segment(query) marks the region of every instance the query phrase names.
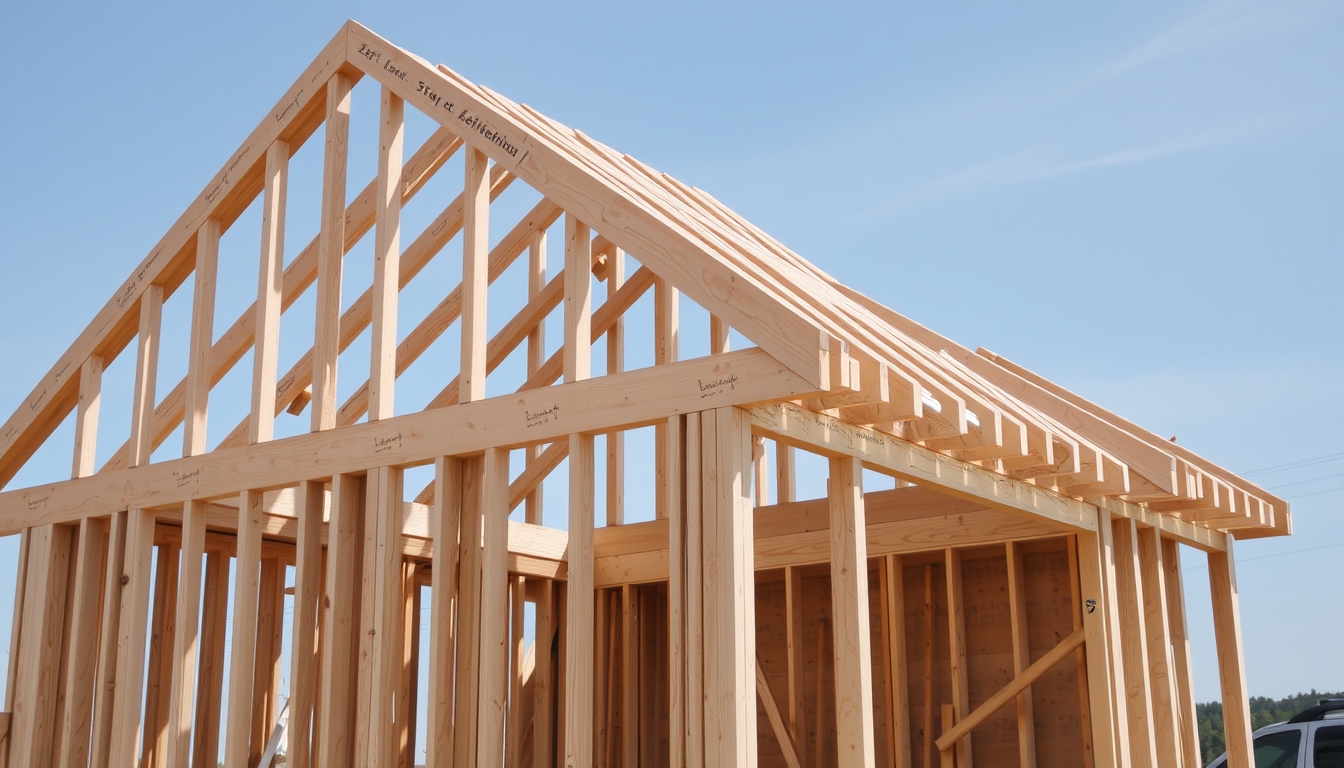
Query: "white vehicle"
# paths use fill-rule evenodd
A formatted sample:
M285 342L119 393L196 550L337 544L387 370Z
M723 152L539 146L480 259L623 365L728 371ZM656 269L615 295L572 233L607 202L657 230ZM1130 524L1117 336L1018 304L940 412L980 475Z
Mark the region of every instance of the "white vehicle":
M1294 716L1286 722L1269 725L1253 732L1253 765L1257 768L1344 768L1344 699L1329 699ZM1206 768L1224 768L1228 761L1225 753Z

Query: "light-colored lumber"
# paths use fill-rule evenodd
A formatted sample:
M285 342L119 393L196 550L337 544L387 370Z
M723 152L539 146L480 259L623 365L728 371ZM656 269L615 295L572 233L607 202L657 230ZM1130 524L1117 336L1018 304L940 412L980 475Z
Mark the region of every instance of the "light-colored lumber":
M213 339L219 245L221 230L219 222L214 218L203 221L196 233L196 256L187 377L185 381L183 413L183 456L199 455L206 450L210 380L209 368Z
M97 431L101 400L102 377L104 365L102 356L93 355L86 359L80 370L79 398L75 426L74 451L72 478L84 477L93 473L95 466Z
M183 268L183 262L190 258L192 237L199 222L215 216L227 225L241 214L259 190L262 150L277 137L284 136L297 148L315 128L312 82L319 81L341 65L347 34L341 30L279 99L269 117L263 120L205 185L201 193L148 252L111 299L100 310L80 336L33 388L31 396L0 429L0 485L5 484L60 423L73 403L72 389L76 377L65 375L80 366L90 355L99 354L109 361L135 334L135 323L127 321L150 285L163 285L164 278Z
M228 555L221 552L208 552L206 559L202 609L200 667L199 682L196 693L195 725L193 731L193 755L192 768L215 768L220 758L218 741L220 732L227 611L229 596Z
M335 426L337 402L337 365L339 353L342 260L345 250L347 156L349 134L351 78L343 73L338 73L327 79L325 137L319 243L317 259L315 340L313 349L311 421L313 431L327 430Z
M462 268L461 367L459 402L473 402L484 398L486 390L486 328L489 204L488 157L476 149L467 149L465 155L463 247Z
M280 337L280 319L282 299L286 206L290 149L287 143L277 140L268 148L265 175L265 186L262 213L262 236L256 312L251 407L249 422L249 443L270 441L274 435L275 393Z
M890 734L890 761L894 768L910 768L912 764L912 748L910 734L910 716L908 694L907 644L905 630L904 560L900 555L889 555L884 558L885 592L885 613L884 632L887 639L887 663L890 688L888 705Z
M1129 701L1120 614L1120 597L1117 569L1117 556L1114 538L1113 517L1103 511L1099 513L1098 530L1102 556L1102 571L1104 598L1100 605L1107 628L1111 687L1110 692L1114 714L1111 725L1115 732L1116 758L1120 765L1129 766L1132 761L1131 753L1135 747L1130 740L1128 711Z
M1163 553L1160 529L1143 527L1137 530L1137 543L1148 660L1154 735L1158 765L1178 766L1181 762L1179 720L1175 705L1178 699L1172 661L1166 576L1162 561Z
M681 503L682 499L698 498L698 494L691 493L678 497L678 503L669 505L666 511L669 529L669 572L668 589L669 611L669 760L674 765L685 765L690 758L690 723L697 713L692 711L690 693L692 648L690 641L692 618L690 610L694 589L691 582L692 559L699 550L698 543L692 547L689 540L690 524L688 517L689 503ZM670 416L663 428L680 440L686 439L690 416ZM688 454L678 472L678 480L690 479L693 456ZM700 676L697 667L695 677Z
M928 564L924 569L923 660L923 708L924 714L922 726L923 734L922 752L925 768L931 768L935 756L934 735L934 714L933 671L934 647L935 596L933 581L934 565Z
M1139 555L1137 540L1137 529L1133 520L1119 519L1113 522L1117 593L1116 598L1120 621L1117 629L1123 656L1126 706L1129 725L1130 757L1134 766L1157 766L1157 759L1153 715L1150 673L1144 605L1145 597L1140 580Z
M1010 629L1012 637L1014 679L1022 675L1031 662L1031 655L1027 625L1027 600L1021 547L1013 541L1006 543L1007 583L1010 613ZM1020 765L1024 768L1036 768L1035 723L1031 690L1028 685L1016 697L1017 734Z
M261 581L262 493L251 490L242 492L239 504L239 523L234 583L230 665L225 732L225 768L248 768L250 755L253 713L263 692L254 690L255 670L269 660L256 658Z
M788 404L758 407L752 410L753 428L756 432L829 456L853 456L862 459L866 466L907 481L937 486L948 495L980 501L991 507L1038 516L1071 530L1096 530L1096 508L1089 504L1059 495L1040 487L1011 479L868 428L853 425Z
M45 526L33 530L28 554L21 636L18 647L18 672L15 696L15 717L11 724L10 765L43 768L52 765L52 742L57 729L58 676L61 660L70 554L71 528L64 526Z
M482 518L484 465L482 456L462 460L461 488L459 576L456 619L458 629L456 665L459 674L456 682L454 718L454 765L470 764L476 759L479 711L480 625L483 608L481 601L482 573Z
M623 432L617 431L606 435L606 496L605 501L606 525L619 525L625 522L625 437ZM624 316L617 316L607 331L606 370L608 374L625 371L625 347ZM607 295L609 304L625 283L625 257L621 249L615 249L608 263L607 280Z
M348 768L362 763L354 754L356 668L358 663L358 638L359 610L353 598L359 593L362 553L364 506L363 479L352 475L337 475L332 478L331 512L328 527L328 562L325 594L330 603L326 610L321 659L321 688L324 693L317 750L325 765L335 768Z
M1208 553L1208 563L1211 595L1213 607L1214 631L1218 652L1218 668L1223 707L1225 734L1229 768L1250 768L1253 764L1251 744L1251 720L1240 629L1240 612L1233 549L1230 544L1226 553Z
M163 768L166 764L173 651L176 633L175 611L177 598L180 541L162 542L155 540L158 548L155 570L145 696L144 722L142 739L143 763L151 768Z
M1077 537L1078 570L1082 602L1081 611L1086 640L1086 674L1089 700L1088 708L1094 759L1096 768L1116 768L1125 764L1117 762L1119 748L1112 723L1117 714L1113 704L1114 682L1111 677L1109 644L1112 640L1106 628L1107 600L1105 587L1103 542L1100 533L1079 533Z
M509 639L510 662L506 734L507 738L506 753L508 768L525 768L522 754L524 723L524 666L526 662L525 625L526 579L522 576L509 575L509 586L510 626Z
M535 661L531 680L534 699L532 710L532 759L530 768L551 768L554 764L553 696L555 691L555 666L552 662L552 650L556 635L554 582L542 579L536 602L534 656Z
M108 765L114 727L113 712L119 663L117 653L120 642L120 614L122 594L121 576L124 572L129 512L122 511L112 513L109 519L107 553L103 585L96 678L95 703L91 736L91 765ZM20 574L23 570L29 534L24 532L24 545L20 559ZM11 653L11 659L17 663L17 646ZM21 606L21 601L16 598L16 613ZM21 623L16 621L15 626L21 628ZM24 586L21 578L18 586ZM12 673L9 680L16 679Z
M90 754L90 724L97 678L96 673L99 614L101 596L99 590L103 577L104 541L107 531L107 518L86 518L77 527L77 541L67 617L64 682L59 740L55 764L62 767L87 765Z
M945 752L971 732L971 730L1000 708L1015 698L1043 674L1065 659L1085 642L1085 630L1078 630L1066 638L1026 669L1016 675L1012 681L959 721L951 728L946 730L937 741L938 748Z
M755 667L756 675L757 691L770 723L775 737L783 753L786 766L790 768L801 768L797 747L786 725L782 713L758 658Z
M1085 645L1075 652L1075 673L1078 685L1080 724L1084 768L1092 768L1095 764L1095 750L1092 739L1093 730L1088 679L1088 656ZM1076 631L1084 628L1083 613L1084 603L1080 578L1079 543L1078 537L1070 536L1065 539L1068 573L1075 575L1069 581L1071 608L1070 612L1072 628Z
M528 249L528 302L534 301L547 285L546 230L531 233ZM536 374L547 358L545 338L545 323L536 323L527 334L527 375L529 379ZM543 520L543 489L538 485L526 496L525 519L528 523L541 524ZM541 446L531 446L526 449L526 461L525 470L530 469L541 453ZM534 749L541 750L540 744L536 739L537 733L534 729ZM536 659L541 663L543 654L539 654Z
M591 263L591 247L589 227L571 214L565 216L564 346L563 359L564 382L568 383L586 379L590 376L591 358L591 335L592 279L589 267Z
M565 765L575 768L592 764L594 757L593 731L581 713L590 711L594 695L593 682L594 657L593 554L592 532L595 501L594 472L594 443L591 435L574 434L569 437L569 577L566 586L567 600L566 623L567 627L564 696ZM575 336L567 295L566 344ZM567 355L567 375L582 369ZM586 284L590 279L586 270L579 270ZM587 243L587 233L582 233L582 242ZM567 245L567 271L570 260ZM578 337L586 340L587 334Z
M503 768L504 762L508 699L510 618L509 609L509 578L507 570L509 453L501 449L487 449L483 458L482 496L481 507L483 523L479 636L480 650L477 666L479 673L477 742L475 766Z
M704 716L706 766L752 765L756 758L756 732L754 668L755 624L753 526L749 482L750 452L750 421L747 412L731 407L702 412L700 426L702 481L704 620L706 706Z
M663 279L654 278L654 345L655 365L666 365L679 360L679 294L676 288ZM655 470L656 476L655 517L662 518L669 516L668 494L675 481L672 470L674 447L669 442L673 438L667 426L658 424L655 428Z
M404 100L384 87L382 92L379 122L379 141L372 307L371 361L368 394L368 412L371 422L394 415L394 384L396 376L398 283L400 271L400 227L402 195L402 160L404 145Z
M794 396L808 386L759 349L751 348L723 355L593 378L567 387L552 387L445 409L438 409L344 428L340 435L308 434L262 444L216 451L205 457L188 457L167 465L105 473L57 485L0 492L0 534L32 525L73 521L90 514L147 503L166 506L197 497L229 495L243 487L274 487L316 477L367 470L371 466L405 465L431 461L436 455L461 455L493 446L514 447L555 440L573 430L598 433L618 428L631 429L665 420L669 411L690 410L705 402L703 387L709 386L718 405L744 405ZM662 400L630 399L630 392L660 391ZM323 467L314 468L312 456L323 456ZM731 385L715 383L737 376ZM195 472L208 466L221 471Z
M458 536L462 503L462 464L459 459L441 457L435 461L435 504L433 512L436 525L431 527L436 550L431 573L431 627L429 657L429 687L427 693L428 709L426 727L426 768L444 768L449 765L454 751L453 708L455 697L455 641L459 629L454 612L458 581Z
M253 682L253 705L251 710L249 764L259 764L278 719L280 687L283 670L281 664L281 645L283 625L284 569L279 557L264 551L258 581L258 597Z
M831 564L832 623L835 672L838 765L842 768L872 768L875 764L875 732L873 708L866 528L862 481L863 467L856 458L831 458L829 488Z
M945 552L945 569L948 611L952 696L954 713L964 713L969 711L969 681L970 671L967 665L966 636L960 550L948 548ZM962 768L970 768L972 757L971 733L967 732L964 736L955 742L957 765Z
M186 768L191 748L192 715L195 708L200 645L198 622L200 618L202 574L206 527L206 503L193 500L184 506L180 562L172 565L178 568L178 582L174 641L167 725L166 764L171 768Z
M399 753L399 734L407 713L395 706L399 693L405 648L404 627L404 573L401 541L402 487L402 470L389 467L371 471L369 482L376 485L376 496L370 493L370 501L376 500L376 541L374 562L366 566L366 575L372 569L374 580L374 598L372 608L372 621L375 631L372 644L368 766L372 768L395 768Z
M801 604L802 596L802 572L796 567L786 566L784 570L785 586L786 656L788 687L789 732L795 735L798 742L800 764L804 761L807 752L800 748L805 745L806 737L803 731L805 710L804 616Z
M639 670L641 653L638 591L635 586L627 584L622 587L620 597L621 645L619 652L621 663L620 679L621 683L620 711L621 715L621 733L620 766L640 765L640 747L643 736L640 727L641 710ZM651 734L646 738L653 738Z
M295 509L298 515L298 534L296 546L291 654L291 666L286 761L293 768L309 768L313 763L312 747L313 719L319 675L319 659L317 654L318 612L324 589L321 570L323 520L326 503L326 494L321 483L311 481L300 484L296 492Z
M1193 692L1193 679L1190 661L1190 644L1186 621L1182 572L1180 561L1180 547L1176 541L1163 537L1161 543L1163 550L1162 564L1165 571L1165 585L1168 592L1168 613L1172 658L1172 674L1176 689L1176 701L1174 707L1177 713L1182 764L1190 768L1199 768L1200 762L1196 713Z
M141 298L135 378L132 403L132 421L129 442L131 448L128 465L132 467L148 464L152 450L153 421L160 340L160 330L164 293L161 286L154 285L146 288Z
M142 509L131 509L127 515L124 554L120 579L110 578L109 583L120 581L120 608L118 612L115 685L111 702L112 717L108 755L108 765L131 765L137 762L141 719L142 690L145 672L146 631L149 618L154 517L153 513Z
M794 452L794 447L776 442L776 503L782 503L793 502L796 498L796 490Z

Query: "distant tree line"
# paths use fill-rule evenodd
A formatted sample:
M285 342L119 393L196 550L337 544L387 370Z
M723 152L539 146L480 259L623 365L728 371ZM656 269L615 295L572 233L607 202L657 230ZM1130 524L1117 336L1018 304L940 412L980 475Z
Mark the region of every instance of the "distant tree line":
M1301 693L1281 699L1273 699L1266 697L1251 697L1249 701L1251 713L1252 729L1256 730L1267 725L1283 722L1300 712L1318 704L1321 699L1344 698L1344 692L1334 693L1320 693L1313 689L1308 693ZM1198 732L1202 760L1205 765L1226 751L1222 703L1218 702L1196 704Z

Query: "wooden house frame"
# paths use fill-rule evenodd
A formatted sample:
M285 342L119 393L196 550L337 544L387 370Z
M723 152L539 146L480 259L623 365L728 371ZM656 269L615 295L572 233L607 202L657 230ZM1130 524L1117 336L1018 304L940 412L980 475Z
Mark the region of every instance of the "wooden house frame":
M343 26L0 429L0 488L70 416L76 425L70 481L0 491L0 534L22 534L6 699L0 719L0 766L213 766L220 750L227 768L257 767L280 714L279 679L288 678L288 766L411 766L423 706L428 766L746 766L1199 765L1180 559L1191 548L1207 556L1231 765L1248 766L1249 728L1232 541L1290 533L1288 504L1241 478L985 350L969 351L834 280L709 196L349 23ZM220 235L259 199L263 229L256 303L223 332L213 324ZM287 264L283 251L289 156L310 139L324 138L320 232ZM350 90L364 77L382 89L377 177L346 205ZM130 441L95 467L102 370L135 342ZM461 281L417 328L397 329L399 291L460 234ZM624 521L622 433L652 426L656 434L654 514L649 522ZM435 361L444 389L424 410L393 415L397 378L452 325L460 332L460 361ZM253 367L250 415L207 452L211 389L250 352ZM179 289L191 294L190 356L183 381L156 381L162 306ZM464 185L425 232L401 232L401 207L456 153L463 157ZM490 283L525 254L531 280L524 308L491 337L485 322ZM308 290L317 304L312 347L290 371L277 370L280 317ZM655 366L624 371L625 313L651 291ZM685 299L711 313L711 355L679 360L677 307ZM372 288L341 311L344 254L368 233L374 241ZM340 353L366 329L371 334L368 381L343 403L335 396ZM541 200L502 237L489 234L491 201L511 184L531 186ZM799 452L822 456L830 472L826 498L795 499ZM526 355L527 382L513 393L486 398L487 375L512 354ZM568 497L543 499L569 516L567 530L543 527L541 481L564 464ZM405 109L426 113L442 127L420 148L403 147ZM548 281L545 233L563 227L563 271ZM275 439L276 414L310 412L308 433ZM548 357L543 331L550 315L563 314L563 340ZM432 464L434 481L425 489L403 487L405 470ZM281 623L288 568L293 570L293 625ZM181 457L150 460L180 427ZM864 490L865 473L895 478L890 490ZM422 600L429 601L429 645L419 643ZM293 642L292 669L280 669L281 639ZM593 345L605 345L605 372L593 373ZM729 350L730 327L752 346Z

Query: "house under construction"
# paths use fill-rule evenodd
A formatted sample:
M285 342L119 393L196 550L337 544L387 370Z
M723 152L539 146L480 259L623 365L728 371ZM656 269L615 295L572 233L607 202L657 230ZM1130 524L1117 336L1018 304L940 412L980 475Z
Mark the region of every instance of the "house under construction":
M286 766L620 767L1199 766L1180 558L1207 557L1231 766L1248 767L1250 734L1232 541L1291 532L1284 500L984 349L971 351L842 285L711 197L348 22L316 57L0 429L0 486L6 485L63 422L75 425L71 480L0 491L0 534L22 534L0 751L0 768L268 766L282 719ZM260 206L256 299L237 319L215 316L222 236ZM321 159L319 228L302 252L284 254L290 158L309 142ZM352 88L381 91L375 178L349 179ZM434 260L458 262L461 270L420 323L398 327L399 297ZM176 296L191 320L184 378L159 375L165 301ZM99 412L103 371L124 353L135 382L129 413ZM680 317L691 310L708 315L709 355L681 356ZM280 366L280 329L302 306L310 326L292 367ZM402 232L402 205L446 190L424 230ZM96 466L98 424L128 419L130 439ZM355 258L372 258L369 289L343 303L341 280ZM251 404L236 425L211 409L231 381ZM406 111L419 110L438 126L423 145L406 147ZM502 226L496 198L522 191L536 204ZM394 396L415 375L439 393L415 408ZM625 488L632 477L648 477L652 509L630 509ZM802 472L828 472L823 498L796 498ZM511 268L525 274L526 293L490 287ZM486 319L501 306L522 307L491 334ZM309 419L290 436L276 436L278 420ZM626 450L632 434L652 435L647 453ZM370 364L341 353L363 338ZM549 476L563 476L563 493L542 494ZM433 354L450 334L454 355Z

